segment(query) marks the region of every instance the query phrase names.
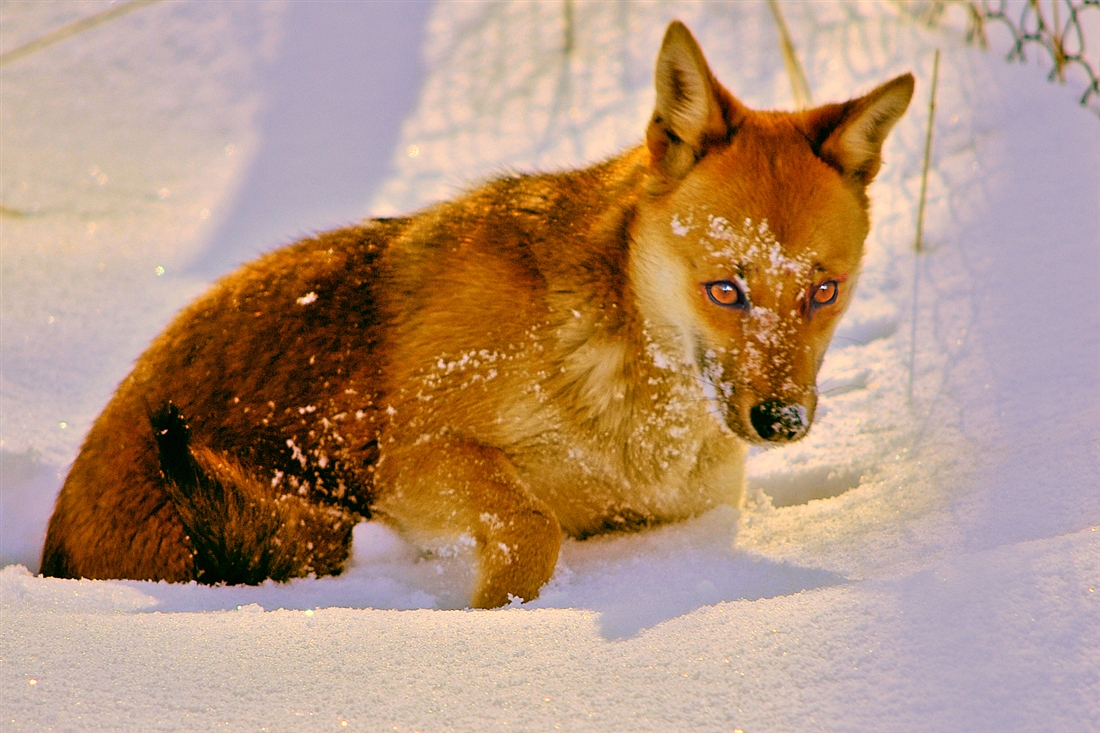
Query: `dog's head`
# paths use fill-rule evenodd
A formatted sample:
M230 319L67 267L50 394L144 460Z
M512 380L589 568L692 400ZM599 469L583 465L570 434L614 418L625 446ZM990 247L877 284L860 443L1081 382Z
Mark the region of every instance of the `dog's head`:
M838 320L850 302L859 274L863 243L869 230L867 187L879 169L883 140L909 104L915 81L905 74L854 100L794 113L750 111L716 81L690 31L677 21L667 31L656 65L657 104L645 138L649 156L646 191L632 227L631 278L660 363L670 359L693 371L716 411L733 432L749 441L791 441L805 435L816 409L816 375Z

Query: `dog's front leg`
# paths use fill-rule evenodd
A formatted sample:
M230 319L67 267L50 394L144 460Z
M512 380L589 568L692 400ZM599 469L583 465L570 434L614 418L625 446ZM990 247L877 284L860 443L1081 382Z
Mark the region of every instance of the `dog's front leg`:
M520 481L512 463L501 450L472 441L448 439L428 442L415 447L388 453L378 467L379 493L371 509L380 519L413 536L470 536L477 542L478 580L472 599L473 607L492 608L507 604L513 596L526 601L534 599L553 573L561 542L560 524L549 506L529 492Z
M695 486L707 497L708 503L728 505L740 509L743 502L746 481L745 470L748 448L747 444L732 434L723 431L714 434L704 441L697 455L696 462L689 479L689 484Z

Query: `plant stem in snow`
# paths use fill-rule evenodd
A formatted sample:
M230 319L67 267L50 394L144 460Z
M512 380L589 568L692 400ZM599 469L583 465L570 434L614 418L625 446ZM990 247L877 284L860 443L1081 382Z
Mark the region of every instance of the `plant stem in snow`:
M923 224L926 200L927 181L930 159L934 125L934 117L940 55L938 47L934 55L925 143L923 155L914 247L914 256L911 322L911 329L909 367L909 377L907 393L909 404L912 404L913 386L915 363L917 314L918 310L919 257L923 250Z
M0 54L0 68L20 59L35 53L70 37L108 22L128 13L159 1L160 0L131 0L104 11L66 25L56 30L5 53Z
M777 26L782 53L792 89L792 95L797 109L806 109L812 105L812 99L809 87L802 67L798 60L790 35L780 10L777 0L769 0L769 5Z

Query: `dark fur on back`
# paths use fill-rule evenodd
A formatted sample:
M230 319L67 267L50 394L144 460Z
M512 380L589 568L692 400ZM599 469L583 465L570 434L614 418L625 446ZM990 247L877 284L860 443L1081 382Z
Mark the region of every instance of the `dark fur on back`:
M235 272L182 312L136 364L90 432L59 497L43 551L41 570L47 576L243 583L338 572L350 545L350 518L369 518L377 447L377 409L388 307L378 297L389 278L378 261L387 244L409 224L400 219L355 226L307 239L273 253Z

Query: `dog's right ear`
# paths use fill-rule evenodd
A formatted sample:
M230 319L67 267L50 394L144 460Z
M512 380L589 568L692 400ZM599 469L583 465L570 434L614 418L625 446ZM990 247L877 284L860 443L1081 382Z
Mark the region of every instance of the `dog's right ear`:
M698 44L688 29L679 21L673 21L668 27L657 59L655 75L656 99L655 111L647 129L646 142L650 155L650 169L674 181L683 178L711 146L728 142L741 114L739 104L715 79Z
M817 155L848 179L862 186L869 185L881 166L881 150L888 134L908 107L914 91L914 79L912 74L905 74L881 85L864 96L841 104L831 104L801 113L796 124L800 126Z

